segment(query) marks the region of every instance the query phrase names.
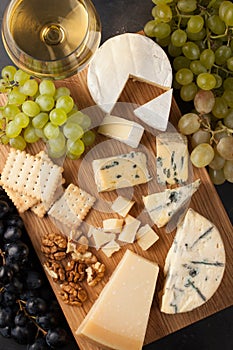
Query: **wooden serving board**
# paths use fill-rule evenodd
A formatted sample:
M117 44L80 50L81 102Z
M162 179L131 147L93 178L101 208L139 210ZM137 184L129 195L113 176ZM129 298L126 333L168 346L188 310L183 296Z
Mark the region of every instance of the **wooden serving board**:
M227 307L233 305L233 232L231 224L220 199L205 169L194 169L193 179L200 178L202 183L199 189L193 197L189 205L214 223L220 231L225 245L227 261L225 273L221 285L213 297L202 306L188 313L173 315L167 315L160 312L159 307L159 292L162 288L163 278L162 272L166 255L174 237L175 230L169 233L164 229L155 229L160 237L156 244L144 253L137 244L125 246L118 252L108 259L101 251L95 252L98 257L106 266L106 274L104 280L95 287L86 287L89 298L82 308L65 305L59 297L59 286L48 277L66 318L81 350L97 350L97 347L78 337L75 332L81 322L96 299L123 255L126 248L129 248L141 255L159 264L160 272L144 344L150 343ZM100 146L85 151L84 160L71 161L67 159L64 164L64 175L67 185L71 182L78 184L81 188L98 197L97 202L110 202L116 198L116 192L97 195L91 168L91 158L117 154L131 149L99 135L96 142ZM133 104L141 105L161 94L163 91L157 87L141 82L130 79L120 97L119 102L126 102L126 106ZM39 219L29 211L22 215L27 230L39 259L43 263L45 259L40 250L42 234L58 230L49 218ZM80 110L95 105L89 94L86 82L86 69L77 75L58 84L68 87ZM153 186L148 184L135 187L130 195L138 202L131 213L142 218L143 223L150 222L143 208L141 196L158 189L156 182ZM96 207L88 215L87 222L97 227L101 225L102 219L110 216ZM145 132L142 142L144 146L143 150L148 150L149 154L155 155L155 135L149 131ZM170 120L175 126L180 115L179 108L173 98L171 110ZM5 146L0 146L1 153L0 162L0 172L4 165L9 148ZM41 149L42 144L38 143L29 147L27 151L34 154ZM149 156L149 169L154 177L154 156ZM93 124L101 118L101 113L94 109L93 117Z

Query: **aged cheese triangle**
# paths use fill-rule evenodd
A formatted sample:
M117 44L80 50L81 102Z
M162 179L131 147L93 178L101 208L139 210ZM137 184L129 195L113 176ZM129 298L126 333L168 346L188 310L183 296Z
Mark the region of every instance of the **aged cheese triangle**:
M216 291L220 284L224 273L225 265L225 252L220 233L213 223L192 209L188 209L183 221L179 225L172 245L167 255L165 263L164 272L166 278L163 291L161 306L161 311L170 314L186 312L198 307L208 301Z
M154 99L139 107L134 110L134 112L137 117L148 125L156 129L163 131L166 131L170 113L170 112L173 93L173 89L169 89L169 90L160 95Z
M172 82L172 69L168 58L164 50L156 43L152 39L142 35L134 33L126 33L112 37L104 42L96 52L88 68L87 83L90 93L93 99L102 109L108 113L112 110L120 95L129 77L133 77L139 80L153 84L161 87L167 89L171 88Z

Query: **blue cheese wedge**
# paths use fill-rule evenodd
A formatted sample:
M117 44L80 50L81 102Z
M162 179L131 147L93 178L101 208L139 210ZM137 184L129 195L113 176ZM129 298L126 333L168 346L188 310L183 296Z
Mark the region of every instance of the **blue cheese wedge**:
M97 186L98 192L109 191L114 190L120 188L130 187L141 184L146 183L152 179L148 171L147 166L147 158L145 154L141 152L131 152L127 154L123 154L107 158L99 159L93 161L92 164L95 180Z
M165 92L152 100L134 110L134 113L137 117L148 125L158 130L165 131L167 128L170 112L173 93L173 89L170 89Z
M143 135L144 129L141 125L133 121L131 121L121 117L109 115L106 115L102 121L98 129L98 132L103 135L110 137L128 145L132 147L133 148L137 148Z
M188 178L188 166L189 158L187 140L186 136L180 134L175 132L168 132L159 134L156 138L157 162L157 179L158 183L163 184L168 184L172 185L177 184L182 184L186 182Z
M167 255L164 268L164 273L166 277L163 292L161 303L161 311L165 313L172 314L186 312L190 311L200 306L209 300L217 290L223 277L225 268L225 250L220 233L214 224L204 217L192 209L189 209L186 214L183 220L179 225L172 245Z
M158 228L165 226L169 222L176 212L177 212L190 200L192 195L197 191L200 185L200 179L197 179L196 181L190 184L173 189L165 189L165 191L151 194L147 196L143 196L143 201L146 209L150 217L154 224L156 224Z

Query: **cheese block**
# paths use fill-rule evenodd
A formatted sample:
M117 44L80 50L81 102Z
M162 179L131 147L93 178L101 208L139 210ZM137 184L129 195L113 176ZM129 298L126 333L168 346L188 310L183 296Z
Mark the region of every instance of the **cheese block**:
M88 68L87 81L88 88L91 95L96 104L102 109L108 113L110 113L118 99L129 77L133 77L137 79L169 89L172 84L172 69L168 57L162 48L150 38L136 33L125 33L112 37L103 43L96 52Z
M97 300L92 307L77 330L77 334L97 343L98 346L111 349L124 350L141 350L142 348L149 318L150 310L153 299L159 268L157 264L137 255L131 251L127 250L107 283L101 292Z
M156 129L162 131L166 131L170 113L170 112L173 93L173 89L169 89L169 90L160 95L154 99L139 107L134 110L134 114L141 120L148 125Z
M148 225L150 224L147 224L143 226L137 231L136 236L137 243L142 249L143 250L148 250L159 238L159 237L155 231Z
M107 232L118 233L120 233L122 229L123 223L123 219L114 218L111 218L103 220L103 230Z
M135 203L135 201L128 199L122 196L118 196L114 202L113 202L111 207L113 211L117 213L123 217L126 217L129 212Z
M197 179L196 181L190 184L173 189L166 189L162 192L154 193L147 196L143 196L143 201L146 209L150 217L154 224L156 224L158 228L165 226L178 211L183 207L188 204L188 202L193 194L197 191L200 185L200 179Z
M133 243L135 239L137 231L141 223L140 221L130 215L127 215L125 219L125 224L118 238L119 240L120 241L128 243Z
M131 153L118 155L112 157L94 160L92 163L94 174L95 181L97 186L98 192L109 191L114 190L120 188L130 187L148 182L151 178L148 171L147 166L147 158L145 154L141 152L129 152Z
M117 140L130 146L133 148L137 148L143 135L144 129L141 125L137 123L117 116L107 115L106 115L102 121L98 129L98 133L99 133Z
M188 177L188 168L189 158L187 141L187 137L181 134L174 132L168 132L157 135L156 140L156 148L157 156L156 160L157 164L157 179L158 183L164 184L168 184L173 185L178 183L181 184L187 181Z
M161 311L170 314L186 312L190 311L200 306L209 300L213 295L221 283L225 268L225 252L220 233L214 224L204 217L192 209L188 209L183 221L179 225L172 245L167 255L164 268L164 273L166 277L163 292L161 306Z

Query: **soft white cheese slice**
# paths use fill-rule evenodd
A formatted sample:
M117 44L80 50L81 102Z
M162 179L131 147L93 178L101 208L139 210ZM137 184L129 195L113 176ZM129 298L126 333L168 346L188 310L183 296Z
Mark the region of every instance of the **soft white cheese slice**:
M144 130L143 126L137 123L118 116L106 115L102 121L98 129L98 133L99 133L117 140L130 146L133 148L137 148L139 144L143 134Z
M149 215L152 220L158 227L162 227L166 225L177 212L191 199L192 195L196 192L200 185L200 179L198 179L192 183L185 186L180 187L173 189L165 189L165 191L151 194L147 196L143 196L143 201L146 209Z
M173 89L169 89L169 90L160 95L154 99L139 107L134 110L134 113L137 117L148 125L156 129L163 131L166 131L170 113L170 112L173 93Z
M155 289L159 268L157 264L146 259L128 250L127 250L120 262L114 271L108 282L102 290L98 298L80 325L77 330L77 335L85 337L91 341L96 343L101 348L124 350L141 350L142 348L145 336Z
M141 223L140 221L130 215L127 215L125 219L125 224L118 238L119 240L120 241L128 243L133 243L135 239L137 231Z
M126 217L129 212L135 203L135 201L129 199L122 196L118 196L112 204L111 208L112 208L113 211L117 213L123 217Z
M117 101L129 77L134 77L137 79L168 89L172 86L172 69L168 57L162 48L150 38L136 33L125 33L113 37L104 42L96 52L88 68L87 83L90 93L94 101L105 111L109 113L112 109Z
M172 245L167 255L165 263L164 272L166 277L162 295L161 312L172 314L190 311L200 306L209 300L216 291L220 284L225 270L225 252L220 233L214 224L204 217L192 209L188 209L183 221L179 225Z

